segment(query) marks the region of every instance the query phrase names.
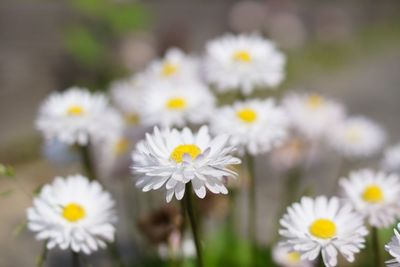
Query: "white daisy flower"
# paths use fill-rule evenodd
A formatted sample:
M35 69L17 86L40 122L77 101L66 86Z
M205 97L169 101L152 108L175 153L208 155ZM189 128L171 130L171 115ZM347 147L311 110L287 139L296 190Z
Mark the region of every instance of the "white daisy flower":
M40 109L36 123L37 129L42 132L45 137L49 139L57 139L62 142L69 144L75 144L84 145L88 144L90 138L96 138L101 139L108 135L108 131L104 131L104 129L111 130L122 126L120 119L115 111L108 106L107 100L102 94L92 94L88 91L84 89L76 87L72 87L66 91L53 93L45 100Z
M342 105L332 100L326 98L318 94L293 94L293 93L286 96L283 101L283 106L287 112L291 124L295 131L304 137L311 140L325 138L328 132L342 121L345 112Z
M110 194L104 191L101 185L95 181L90 182L87 178L80 175L75 175L64 178L60 177L56 177L52 184L45 185L38 196L33 200L33 206L27 210L28 224L28 228L35 233L38 240L45 240L47 243L47 248L51 249L57 246L62 249L71 249L75 252L82 252L88 254L101 248L106 248L106 242L113 242L115 230L114 224L116 220L114 208L115 203Z
M374 122L364 117L351 117L344 121L339 125L331 130L330 142L333 148L348 158L356 158L369 157L379 152L382 148L385 142L386 136L384 130Z
M386 170L391 171L400 172L400 143L386 149L384 153L384 157L381 163L382 168L384 168Z
M133 169L135 173L141 176L137 182L136 185L144 191L156 190L165 185L167 192L166 201L170 202L174 195L179 201L183 198L185 191L185 184L191 182L196 195L200 198L204 198L206 194L206 188L211 192L215 194L227 194L228 191L224 184L224 179L228 176L236 176L236 173L229 169L229 165L241 163L239 159L231 156L234 148L228 145L228 135L219 135L212 140L208 131L208 127L202 126L197 134L193 134L188 128L184 128L181 132L175 129L171 130L167 129L161 132L155 126L153 134L147 134L145 139L137 145L136 150L133 155Z
M282 108L278 107L272 99L262 100L254 99L241 102L237 102L230 106L226 106L219 109L212 116L210 126L213 132L218 134L225 133L231 136L230 141L232 145L237 147L241 150L240 152L248 151L250 154L255 155L269 151L283 142L287 135L287 117Z
M150 64L148 68L144 72L140 74L143 78L146 83L150 83L154 81L172 82L172 83L188 81L197 81L199 78L199 64L198 60L192 57L187 55L181 50L177 48L170 48L165 54L164 59L157 60Z
M213 112L215 103L215 99L207 87L200 83L190 82L192 83L182 83L178 85L166 84L159 88L159 87L150 88L143 96L141 108L141 116L145 125L159 125L163 127L170 127L174 126L179 127L183 127L189 123L196 124L206 123Z
M385 245L385 247L386 251L395 259L393 259L386 261L387 266L390 267L400 267L400 234L397 229L394 229L394 235L389 243ZM397 228L399 228L400 227L398 224Z
M400 181L398 176L394 174L386 174L382 172L376 172L366 169L351 172L348 179L341 179L340 184L343 189L346 196L357 210L367 218L370 225L380 228L383 227L387 227L394 223L400 215Z
M301 253L301 259L311 261L316 259L321 252L325 266L329 267L333 266L337 266L338 260L337 261L338 252L344 256L348 262L354 262L354 254L359 252L361 248L364 248L365 236L369 233L363 223L362 216L353 211L350 204L341 204L338 198L334 197L329 199L323 195L314 199L307 197L303 197L299 203L295 203L287 209L287 212L280 221L281 227L280 233L284 238L282 245L287 246L290 251L296 251Z
M140 113L139 111L141 106L142 96L144 86L138 77L134 77L126 80L117 81L111 84L110 88L111 98L115 104L123 114L128 125L135 126L140 123Z
M285 56L277 49L274 43L256 34L248 34L236 35L228 34L207 43L204 70L207 81L215 86L218 91L223 92L233 90L241 90L243 94L248 95L252 93L255 88L272 88L277 86L283 81L284 77Z
M272 253L272 257L275 263L280 266L285 267L311 267L313 266L312 262L306 260L302 260L301 258L301 254L299 252L295 251L290 251L287 247L281 246L278 245L273 248Z

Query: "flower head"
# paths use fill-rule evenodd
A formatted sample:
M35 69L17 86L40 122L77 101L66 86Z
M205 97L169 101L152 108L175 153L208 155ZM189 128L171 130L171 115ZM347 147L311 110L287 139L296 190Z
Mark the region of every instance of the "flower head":
M56 177L52 184L45 185L38 196L34 199L33 206L27 210L28 224L28 228L35 233L38 240L47 240L47 249L51 249L57 246L64 250L69 248L76 252L82 252L88 254L101 248L106 248L106 242L112 242L114 238L116 216L114 209L114 201L109 193L104 191L100 184L95 181L90 182L87 178L80 175L75 175L64 178L60 177Z
M285 74L284 75L285 56L277 49L273 43L257 34L237 35L227 34L208 43L206 48L205 71L205 76L208 82L215 85L216 89L221 92L233 90L240 90L247 95L252 93L255 88L272 88L278 86L284 78Z
M133 169L140 177L136 184L139 187L145 192L151 190L156 190L165 185L167 192L166 201L170 202L174 195L179 201L184 197L186 183L191 183L196 194L199 198L204 198L206 194L206 188L211 192L216 194L221 193L227 195L228 191L223 182L223 176L234 176L237 174L228 168L230 164L239 164L240 160L230 155L234 149L233 147L228 145L228 135L219 135L212 139L209 134L207 126L202 126L198 133L194 134L188 128L184 128L181 132L175 129L170 130L168 129L161 132L158 128L154 128L154 133L146 135L146 139L139 143L133 155Z
M313 199L304 196L299 203L295 203L287 209L287 212L280 221L281 227L280 233L284 240L281 245L288 247L290 251L296 251L300 253L303 260L315 260L321 252L324 263L326 267L336 266L338 262L337 257L339 252L350 262L354 261L354 254L358 252L364 247L365 237L368 232L366 228L363 224L362 216L353 211L350 204L341 204L338 198L334 197L330 199L322 196Z
M301 258L301 254L300 253L295 251L291 251L286 247L278 245L274 247L272 251L272 255L274 262L280 266L285 267L311 267L313 266L312 262L306 260L302 260Z
M398 224L396 229L394 229L394 235L391 240L385 247L386 250L394 259L386 261L387 267L400 267L400 234L397 229L400 229Z
M69 144L73 144L86 145L90 138L101 139L109 133L103 129L111 130L122 126L122 123L116 111L115 111L108 106L107 100L103 95L97 94L92 94L88 91L84 89L73 87L64 92L51 94L44 102L40 109L36 123L38 130L42 132L45 137L51 139L55 138L62 142Z
M255 155L267 152L281 143L287 137L287 119L283 110L275 104L273 100L269 99L265 100L258 100L254 99L235 103L231 106L225 106L216 111L211 120L211 130L218 134L225 133L231 136L230 141L231 145L238 147L241 152L246 151L253 155Z
M398 176L394 174L386 174L382 172L376 172L366 169L351 172L348 179L341 179L340 184L344 191L346 197L348 198L355 208L358 211L366 217L371 225L375 227L387 227L394 223L396 219L400 217L400 180Z

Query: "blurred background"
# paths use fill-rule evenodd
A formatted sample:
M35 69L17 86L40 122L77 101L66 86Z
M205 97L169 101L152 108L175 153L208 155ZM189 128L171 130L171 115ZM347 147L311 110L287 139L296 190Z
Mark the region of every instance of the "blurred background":
M41 101L53 90L60 90L73 85L85 86L93 90L106 90L112 80L126 77L142 69L152 60L162 55L167 48L175 46L193 54L202 54L206 41L227 32L261 32L276 42L288 56L287 78L281 89L286 90L299 89L320 92L343 101L351 113L364 114L381 123L388 131L392 142L400 140L399 106L400 92L400 2L396 0L323 0L278 0L256 1L220 0L55 0L0 0L0 162L13 165L17 173L18 190L12 192L16 182L0 178L1 192L10 192L0 198L0 266L32 266L41 248L28 232L17 236L18 226L24 221L26 209L32 201L21 191L33 191L38 185L52 180L53 176L73 173L79 171L79 165L74 163L58 165L42 158L46 153L39 134L35 131L34 120ZM265 186L267 200L279 201L279 180ZM267 227L275 218L269 219L261 213L259 227ZM262 242L268 242L268 235L260 235Z

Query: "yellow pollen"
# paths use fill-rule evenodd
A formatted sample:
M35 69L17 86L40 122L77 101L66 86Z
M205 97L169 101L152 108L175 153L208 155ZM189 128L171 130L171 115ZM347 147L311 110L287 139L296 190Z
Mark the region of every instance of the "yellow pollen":
M165 62L162 69L162 75L166 77L172 76L173 75L177 73L179 69L179 67L175 64L169 62Z
M317 109L322 107L325 103L325 99L322 97L318 95L310 95L307 101L308 106L313 109Z
M301 254L297 252L289 252L287 256L287 257L289 261L289 262L293 263L297 263L301 261Z
M250 108L245 108L237 112L237 116L243 121L247 123L251 123L255 121L257 119L257 115L256 111Z
M240 50L236 52L235 52L233 56L233 58L234 60L246 63L248 63L252 61L252 57L249 52L248 52L244 50Z
M129 140L125 138L122 138L116 142L114 149L114 151L116 155L120 155L125 154L128 150L130 145L130 141Z
M84 114L85 113L85 109L82 106L78 105L72 105L74 106L70 106L67 111L67 114L71 116L79 116Z
M187 105L186 100L184 98L176 97L177 98L172 98L167 101L166 105L168 109L173 110L183 110Z
M71 203L67 205L66 205L63 210L63 217L70 222L76 222L86 217L86 212L84 208L80 205L75 203Z
M336 234L336 226L334 222L332 220L328 219L316 219L312 224L309 229L311 234L318 238L324 239L328 239L333 238Z
M346 132L346 136L349 141L353 143L355 143L359 142L362 137L362 136L361 132L359 128L352 126L354 127L349 127Z
M201 153L201 152L200 148L196 145L192 144L188 144L184 145L180 145L175 148L171 154L170 158L174 160L175 162L179 163L183 162L183 158L185 154L186 154L190 155L192 159L196 159Z
M367 202L374 203L378 203L383 201L384 199L384 194L382 190L379 186L375 185L371 185L367 187L363 193L362 198Z
M140 121L140 119L139 115L135 113L130 113L132 114L128 114L125 118L126 122L130 125L138 125Z

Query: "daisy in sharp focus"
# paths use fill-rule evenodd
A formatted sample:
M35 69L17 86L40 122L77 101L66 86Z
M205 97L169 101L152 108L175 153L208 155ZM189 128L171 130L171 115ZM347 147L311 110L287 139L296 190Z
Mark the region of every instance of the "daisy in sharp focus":
M391 171L400 172L400 143L397 144L388 148L384 151L384 157L381 163L382 168L388 171Z
M251 155L255 155L267 152L279 145L283 142L287 135L287 117L282 108L278 107L272 99L262 100L254 99L241 102L237 102L230 106L222 107L215 111L211 119L210 127L213 132L217 134L225 133L231 136L230 141L231 145L239 147L240 152L248 151Z
M274 43L256 34L245 34L237 35L227 34L209 42L206 47L206 52L204 66L204 72L206 80L211 84L215 86L218 91L222 92L234 90L240 90L243 94L248 95L252 93L256 88L273 88L279 85L283 81L285 74L284 65L285 67L285 57L276 47Z
M204 198L206 194L206 189L215 194L227 194L228 191L224 184L224 177L236 176L236 173L229 169L229 165L241 163L239 159L232 156L231 155L235 148L228 145L228 135L219 135L214 138L211 137L206 126L202 126L197 134L193 134L190 129L185 128L181 131L174 129L171 130L167 129L161 132L158 128L154 128L154 133L146 135L146 139L139 143L133 155L133 169L135 174L140 175L136 185L141 188L144 192L159 189L164 186L167 190L166 201L170 202L174 195L178 200L182 199L185 193L185 185L190 182L196 194L199 198Z
M394 235L389 243L385 245L385 250L395 259L393 259L386 261L386 263L387 267L400 267L400 234L398 230L400 228L399 225L397 225L397 229L394 229Z
M330 138L330 142L333 148L346 157L351 158L363 158L372 156L380 151L385 143L386 137L384 130L374 122L364 117L352 117L345 120L339 125L331 130Z
M366 217L370 225L380 228L383 227L387 227L394 223L400 216L400 180L398 176L394 174L386 174L383 172L377 172L367 169L351 172L348 179L341 179L340 184L344 191L346 198L348 198L355 208L359 212Z
M347 261L354 262L354 254L359 252L364 247L365 237L368 233L367 229L363 224L363 220L362 216L353 211L350 204L343 204L335 197L329 199L323 195L315 199L304 197L297 203L292 204L287 210L287 212L280 221L281 228L279 232L284 239L282 245L289 248L290 251L298 251L301 255L301 259L311 261L316 259L321 252L325 266L330 267L337 266L338 262L337 258L339 253L345 257Z
M47 242L47 248L51 249L57 246L63 250L70 249L75 252L82 252L86 254L90 254L100 248L105 248L107 242L113 242L114 238L116 217L114 209L115 203L110 194L104 191L101 185L95 181L89 181L87 178L80 175L75 175L64 178L60 177L56 177L52 183L44 186L41 190L40 194L34 199L33 206L27 210L28 223L28 227L31 231L36 233L36 238Z
M295 94L293 93L286 96L283 101L283 106L287 112L291 124L295 131L304 137L311 140L316 139L326 138L326 137L330 130L341 122L344 116L344 109L341 104L318 94Z
M96 138L100 139L109 133L104 130L121 126L118 116L114 110L109 107L107 100L102 94L93 94L85 89L76 87L72 87L66 91L53 93L46 99L40 108L38 116L36 120L36 126L38 130L42 132L45 137L49 139L57 139L62 142L72 145L73 144L85 145L89 143L89 138Z
M158 125L162 127L183 127L189 124L201 124L207 122L213 112L215 103L215 98L208 88L203 85L203 84L195 82L188 83L182 83L178 85L166 84L165 83L156 85L156 83L153 88L148 88L147 92L143 95L141 109L141 115L143 120L143 124L152 126L154 125Z
M300 259L302 258L300 253L295 251L291 252L288 248L281 246L278 245L273 248L272 253L272 257L275 263L282 267L312 267L313 263L309 261Z

